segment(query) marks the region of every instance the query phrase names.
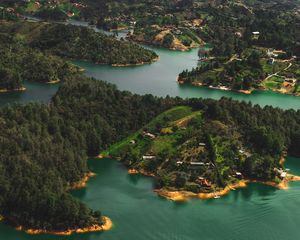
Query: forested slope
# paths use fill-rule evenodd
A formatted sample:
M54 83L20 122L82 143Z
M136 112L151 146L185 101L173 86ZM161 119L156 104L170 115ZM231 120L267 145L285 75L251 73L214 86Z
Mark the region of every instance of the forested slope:
M48 231L61 231L72 229L88 227L96 223L101 223L101 213L93 211L77 201L66 192L72 185L82 179L88 171L87 162L87 157L96 155L110 143L139 128L158 113L174 102L174 100L164 100L148 96L139 96L117 90L115 86L78 76L69 81L65 82L56 95L50 105L34 104L10 106L2 108L0 112L1 137L0 152L0 213L6 221L16 226L21 225L28 229L40 229Z

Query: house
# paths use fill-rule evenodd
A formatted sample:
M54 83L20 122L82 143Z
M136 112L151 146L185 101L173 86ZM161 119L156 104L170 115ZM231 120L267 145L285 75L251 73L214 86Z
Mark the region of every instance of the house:
M252 38L254 39L258 39L260 34L261 33L257 31L253 31L255 32L252 32Z
M193 166L203 166L206 164L203 162L190 162L190 165Z
M199 143L199 146L205 147L207 145L204 143Z
M202 177L198 177L195 182L204 187L211 187L211 183L206 179Z
M148 137L152 139L155 139L156 136L153 134L144 132L143 135L144 136Z
M204 162L190 162L188 168L190 170L197 170L206 165L205 164Z
M287 171L286 171L281 168L280 169L274 168L274 171L279 174L280 178L282 178L282 179L286 177L287 175Z
M268 64L273 65L275 61L275 59L273 58L269 58L267 62Z
M244 36L243 35L241 32L235 32L235 35L240 38Z
M143 158L143 160L155 160L156 158L156 156L150 155L145 155L141 158Z
M182 165L183 163L183 161L177 161L176 164L178 166Z
M239 179L242 179L243 177L242 173L237 171L238 172L235 172L234 176Z
M135 140L130 140L130 144L134 145L136 142Z

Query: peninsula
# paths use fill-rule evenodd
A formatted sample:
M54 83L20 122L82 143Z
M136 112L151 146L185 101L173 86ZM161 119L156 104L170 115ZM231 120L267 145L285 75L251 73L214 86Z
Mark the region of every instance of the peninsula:
M288 181L299 181L300 177L291 175L284 167L282 159L288 154L299 156L299 152L295 144L298 140L293 130L282 130L281 125L285 115L290 117L289 113L270 108L264 109L244 103L238 103L228 99L223 99L218 102L210 100L187 100L186 105L174 107L159 115L134 134L109 147L107 151L101 153L102 156L110 156L114 158L118 158L129 168L128 173L133 174L140 173L146 175L156 177L156 193L173 200L184 200L189 197L208 198L218 198L232 190L246 186L248 182L259 182L286 190ZM275 115L279 117L276 122L272 119ZM288 121L293 126L297 123ZM283 136L288 132L288 136Z
M24 81L48 83L54 84L68 80L75 74L81 70L68 61L75 59L89 61L100 64L106 64L114 66L124 66L148 64L158 60L157 54L152 51L132 43L118 40L111 36L107 36L101 33L97 33L92 30L85 27L81 27L59 24L35 23L23 21L0 21L0 41L1 47L0 54L0 92L15 91L25 90L23 85Z

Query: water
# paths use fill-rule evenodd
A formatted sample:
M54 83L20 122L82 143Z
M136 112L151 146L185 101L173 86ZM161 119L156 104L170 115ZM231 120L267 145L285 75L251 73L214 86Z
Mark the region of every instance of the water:
M299 239L300 235L298 224L300 220L299 208L300 200L300 183L292 183L290 189L286 191L255 183L250 184L247 188L239 189L219 199L204 200L194 199L184 203L172 202L156 195L153 191L153 179L149 177L128 175L123 165L113 159L89 160L91 170L98 174L90 180L86 189L77 190L72 193L78 198L94 209L99 209L113 220L114 226L112 230L101 233L90 233L68 237L45 235L30 236L22 232L17 232L11 227L4 225L0 225L0 239L11 240L45 240L62 240L66 239L75 240L118 240L122 239L127 240L158 240L194 240L198 239L213 240L283 240L292 240ZM290 158L286 165L295 173L300 173L300 159Z
M270 105L286 109L291 108L296 109L300 109L300 97L285 95L268 91L257 91L250 95L226 91L211 89L204 87L198 87L186 85L182 86L177 84L176 79L179 73L185 69L190 69L198 65L197 48L188 52L182 52L174 51L158 48L151 48L159 54L160 58L158 62L148 65L129 67L115 67L104 65L98 65L82 61L74 61L74 63L86 69L86 75L94 77L97 79L104 80L117 85L120 90L127 90L141 94L150 93L157 96L179 96L184 98L193 97L197 97L219 99L224 96L243 101L250 101L261 106ZM50 85L35 83L30 83L26 82L25 84L27 91L19 93L12 93L0 94L0 107L8 103L36 101L48 102L57 90L58 85ZM126 32L121 32L119 36L123 36Z
M205 200L193 199L186 203L176 203L157 196L153 191L153 178L141 176L129 176L126 169L116 160L103 159L101 160L89 160L91 170L98 174L90 180L87 188L72 192L75 196L95 210L100 210L114 221L114 226L112 230L102 233L89 233L81 235L76 234L70 237L46 235L37 235L33 236L17 231L10 226L0 223L0 240L63 240L67 239L74 240L145 240L194 240L198 239L209 240L283 240L294 240L300 238L300 231L298 225L300 218L299 210L300 202L300 182L290 183L290 189L286 191L275 189L271 187L252 183L246 188L237 190L219 199ZM197 65L197 49L189 52L177 52L157 48L153 48L160 56L160 61L150 65L119 68L76 61L76 63L86 69L86 74L116 84L121 90L129 90L138 94L150 93L160 96L200 97L218 99L223 96L231 97L238 100L251 101L256 104L280 107L285 109L289 108L300 109L300 98L269 92L258 91L251 95L247 95L191 86L179 86L175 81L178 73L185 69L190 69ZM0 106L13 102L26 103L32 101L48 102L59 86L25 82L26 92L0 94ZM285 165L294 173L300 175L300 159L290 158Z
M49 102L51 98L56 92L59 86L57 83L56 85L52 84L37 83L31 82L25 82L25 85L26 91L16 92L14 92L0 93L0 107L9 104L20 103L37 102L41 102L45 103Z
M257 91L250 95L207 88L208 87L198 87L186 85L182 86L178 85L176 81L178 75L182 70L191 69L198 65L197 48L187 52L174 51L161 48L145 47L153 50L161 57L158 62L148 65L129 67L115 67L104 65L97 65L92 63L80 61L74 61L74 63L86 69L86 75L90 76L116 84L122 90L128 90L135 93L143 94L150 93L157 96L179 96L184 98L195 97L218 99L224 96L232 98L241 101L250 101L261 106L270 105L284 109L300 109L300 98L298 97L276 93L269 91ZM0 94L0 107L9 103L21 103L35 101L48 102L57 90L58 86L38 84L25 82L26 92ZM69 24L78 26L89 27L95 31L111 35L112 33L98 29L94 26L89 26L87 22L72 19L65 22L55 22L62 24ZM125 37L128 31L124 30L118 32L118 38ZM33 21L42 21L41 19L29 17Z
M104 65L97 65L92 63L81 61L75 61L74 63L86 69L86 75L115 84L122 90L127 90L135 93L142 94L150 93L157 96L179 96L183 98L197 97L219 99L224 96L232 98L241 101L251 101L252 103L262 105L260 106L270 105L284 109L300 109L300 98L290 95L285 95L269 91L256 91L250 95L246 95L241 93L212 89L205 87L199 87L188 85L179 85L176 81L178 74L185 69L190 69L198 65L197 48L188 52L182 52L174 51L158 48L152 48L148 47L154 50L160 56L160 60L150 65L127 67L115 67Z

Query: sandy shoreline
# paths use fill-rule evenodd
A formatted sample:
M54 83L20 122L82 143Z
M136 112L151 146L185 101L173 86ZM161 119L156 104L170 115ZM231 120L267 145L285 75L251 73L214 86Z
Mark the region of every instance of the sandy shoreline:
M101 224L95 224L89 227L84 228L72 229L67 229L69 230L55 232L43 230L41 229L25 229L24 227L20 226L16 228L16 230L25 232L28 234L34 235L41 234L63 235L70 235L76 233L80 233L97 232L110 230L113 226L111 219L105 216L103 218L104 224L100 225Z
M12 92L17 91L24 91L27 89L24 87L19 88L10 90L6 89L0 89L0 93Z
M60 83L60 80L52 80L45 83L49 84L55 84Z
M124 67L135 66L139 66L149 64L151 64L158 61L160 58L159 56L155 58L148 62L143 62L132 64L111 64L111 66L116 67Z
M84 188L88 185L87 184L91 177L97 176L96 175L96 174L92 172L89 172L85 174L83 178L79 181L75 183L73 183L71 187L67 190L72 190L77 189Z
M227 185L224 189L217 191L209 193L195 193L187 191L171 191L167 189L160 189L154 190L157 194L170 200L175 201L186 201L191 198L208 199L210 199L223 196L227 194L231 191L236 189L241 188L247 187L247 184L251 182L255 182L260 183L274 187L281 190L287 190L289 186L288 185L289 181L290 182L300 181L300 176L296 176L291 174L288 174L286 178L284 179L279 183L274 182L270 181L248 180L241 180L238 182L234 184Z
M132 175L141 174L141 175L154 177L156 176L152 173L150 173L144 170L139 170L131 168L132 169L128 169L128 174Z
M185 201L191 198L209 199L214 198L217 196L223 196L227 194L232 190L239 188L242 188L247 187L247 182L248 184L249 180L241 180L235 184L231 184L227 186L223 189L222 190L208 193L196 193L188 191L170 191L166 189L162 189L154 190L157 194L170 200L177 201Z

